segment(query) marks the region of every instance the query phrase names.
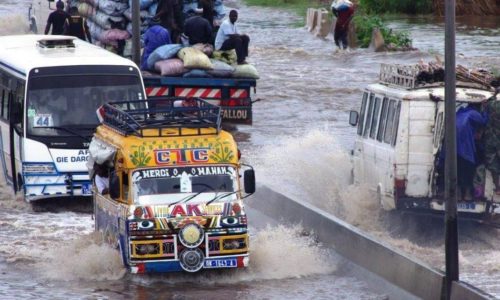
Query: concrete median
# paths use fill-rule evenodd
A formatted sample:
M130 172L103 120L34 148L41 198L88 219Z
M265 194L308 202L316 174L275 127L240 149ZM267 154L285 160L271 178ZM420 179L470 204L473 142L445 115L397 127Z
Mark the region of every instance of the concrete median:
M336 252L349 260L381 277L414 295L423 299L441 299L444 285L444 273L428 266L424 263L408 256L402 252L371 237L357 228L307 203L298 202L272 190L264 186L259 186L257 193L248 200L248 205L278 220L287 220L292 224L301 223L304 228L311 229L321 242L325 245L334 248ZM467 284L457 281L453 286L452 299L489 299L494 298Z

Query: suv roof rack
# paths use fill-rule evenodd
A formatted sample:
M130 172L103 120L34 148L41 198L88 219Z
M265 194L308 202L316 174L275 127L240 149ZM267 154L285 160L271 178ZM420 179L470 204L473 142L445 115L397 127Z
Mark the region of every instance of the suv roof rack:
M146 100L113 102L107 103L100 107L97 112L102 123L114 129L124 136L133 135L144 137L186 136L201 135L206 135L219 134L221 127L221 108L211 104L199 98L190 98L184 99L172 98L159 98L152 100ZM146 135L143 134L145 129L157 129L156 134L150 132ZM170 131L167 133L163 129L177 129L177 132ZM195 133L185 131L188 129L197 129ZM214 130L205 130L210 128Z
M412 89L416 87L417 76L419 72L418 66L414 65L409 65L387 64L381 64L381 67L379 77L379 81L390 85Z
M37 46L41 48L75 48L75 44L74 43L75 37L46 37L37 41Z

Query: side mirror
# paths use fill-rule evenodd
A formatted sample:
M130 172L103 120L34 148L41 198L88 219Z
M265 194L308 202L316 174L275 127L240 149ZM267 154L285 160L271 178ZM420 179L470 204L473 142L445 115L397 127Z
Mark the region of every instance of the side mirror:
M250 170L245 170L244 175L244 187L245 193L250 194L254 193L256 189L255 184L255 173L253 169L248 169Z
M349 124L352 126L357 126L358 122L358 120L359 116L357 111L350 111L349 120Z
M21 103L17 102L13 102L11 103L10 112L10 116L11 124L18 124L22 122L22 107Z
M110 174L109 191L110 197L113 199L118 199L120 196L120 183L119 178L116 174L116 172L111 172Z

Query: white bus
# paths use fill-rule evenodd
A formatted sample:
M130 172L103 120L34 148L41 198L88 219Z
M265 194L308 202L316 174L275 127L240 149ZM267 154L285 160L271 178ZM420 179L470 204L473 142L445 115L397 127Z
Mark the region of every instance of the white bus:
M63 36L21 35L0 37L0 149L0 163L7 182L12 185L15 191L23 190L25 199L29 202L48 198L82 196L91 195L91 187L86 165L88 156L87 149L92 135L99 122L95 112L98 107L105 102L120 100L145 100L145 93L140 72L134 63L103 49L72 37Z

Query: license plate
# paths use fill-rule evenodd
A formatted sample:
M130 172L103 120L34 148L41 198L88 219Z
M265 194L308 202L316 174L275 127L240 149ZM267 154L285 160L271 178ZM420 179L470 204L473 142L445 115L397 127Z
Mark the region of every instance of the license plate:
M237 123L242 123L251 122L252 116L252 110L251 106L247 107L233 107L225 106L223 107L222 108L222 115L224 120L226 120Z
M457 203L457 209L466 210L475 210L476 207L474 202L466 203L468 202L459 202L461 203Z
M85 184L82 184L81 191L82 191L82 195L91 195L92 193L91 184L87 184L89 183Z
M205 268L233 268L237 267L237 260L235 259L215 259L211 260L206 260L205 263Z

